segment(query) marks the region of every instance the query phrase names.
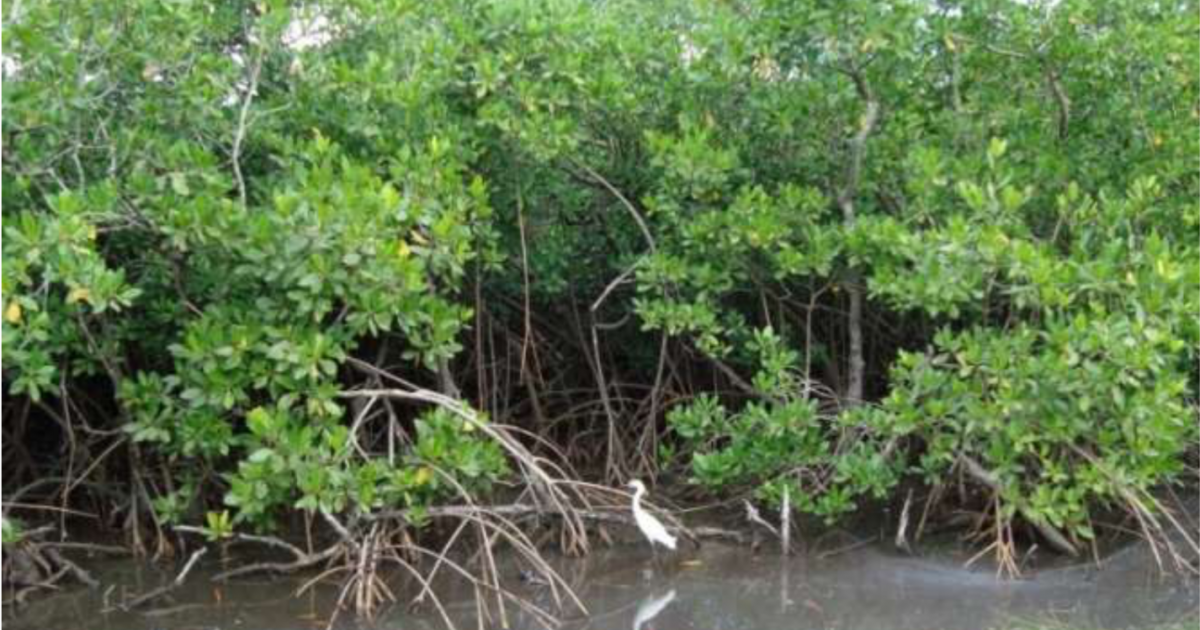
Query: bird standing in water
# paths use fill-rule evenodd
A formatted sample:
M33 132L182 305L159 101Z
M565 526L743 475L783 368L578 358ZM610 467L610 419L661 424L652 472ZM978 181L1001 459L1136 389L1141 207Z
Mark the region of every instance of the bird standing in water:
M673 551L676 549L676 538L668 533L666 527L657 519L641 507L641 498L646 492L646 487L641 481L636 479L630 481L627 487L632 488L634 492L632 503L632 509L637 526L650 542L653 551L655 544L659 544Z

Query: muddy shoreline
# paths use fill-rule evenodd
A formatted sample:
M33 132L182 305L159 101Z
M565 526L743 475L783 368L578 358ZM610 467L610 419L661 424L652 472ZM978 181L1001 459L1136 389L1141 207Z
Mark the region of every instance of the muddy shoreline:
M874 534L836 530L801 541L794 556L782 558L775 543L747 528L729 529L729 514L720 518L696 519L698 529L737 531L744 539L762 538L762 546L706 540L701 548L688 545L675 554L653 556L630 529L610 523L602 537L612 540L581 559L546 552L554 568L580 596L588 611L569 612L559 619L569 628L629 628L639 614L655 613L657 630L698 627L777 629L850 627L911 628L1007 628L1026 621L1044 619L1071 628L1146 628L1192 620L1200 602L1196 578L1160 571L1147 544L1129 543L1106 554L1100 562L1071 560L1033 550L1019 579L1005 578L987 555L963 566L977 551L948 534L930 538L907 554ZM49 630L243 628L261 629L446 627L446 617L462 628L476 627L477 611L471 586L444 573L434 585L443 610L407 605L421 585L399 574L388 581L399 599L372 622L356 621L346 613L329 625L339 587L336 576L297 595L315 573L253 576L215 583L212 578L228 568L272 556L244 548L200 557L184 582L151 605L126 611L118 604L167 585L178 576L183 561L155 563L68 551L64 552L97 579L97 588L71 585L32 598L26 606L4 608L7 628ZM552 597L543 584L522 582L523 563L512 553L500 553L500 571L522 596L550 605ZM510 606L508 626L516 630L539 627L538 620Z

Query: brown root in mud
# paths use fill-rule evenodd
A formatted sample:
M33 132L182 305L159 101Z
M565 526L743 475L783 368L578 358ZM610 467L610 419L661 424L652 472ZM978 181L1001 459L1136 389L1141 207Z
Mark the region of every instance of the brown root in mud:
M993 541L973 556L963 566L969 567L989 552L993 552L997 567L997 577L1005 576L1012 578L1020 577L1020 568L1017 558L1017 546L1013 537L1012 517L1004 514L1002 503L998 497L994 497L992 501L992 514L990 518L990 526L975 533L973 537L977 539L991 537Z
M403 509L361 515L344 524L332 515L321 515L337 539L321 551L309 552L277 537L234 533L229 543L251 543L282 550L292 556L291 561L261 562L238 567L213 577L221 581L258 572L288 573L323 566L323 570L298 589L301 593L327 580L341 580L337 607L368 618L399 598L390 585L385 567L391 564L416 581L419 589L411 599L412 605L431 604L450 628L454 626L434 588L435 580L449 577L468 581L476 591L476 607L479 618L504 625L512 608L519 609L549 627L562 618L508 587L495 559L500 547L508 547L527 570L527 581L543 585L556 609L586 615L586 608L569 585L544 558L537 543L529 537L529 522L553 518L563 539L572 534L564 525L567 515L582 522L630 524L628 496L624 491L558 478L554 483L572 486L570 496L579 498L568 515L551 504L535 504L533 491L528 490L518 498L520 502L504 505L481 505L449 476L437 471L458 489L463 504L430 507L421 511L423 520L448 524L449 536L435 549L417 542L413 525L415 514ZM711 537L742 541L738 533L710 527L688 530L666 512L657 511L675 532L692 540ZM199 534L205 530L181 525L176 531ZM469 551L464 551L467 541L474 542Z
M1077 546L1070 541L1068 537L1046 520L1018 505L1017 509L1022 512L1028 522L1057 550L1067 555L1074 557L1080 555ZM995 474L987 470L972 457L962 454L959 458L964 470L971 478L987 487L997 496L1000 491L1001 485ZM1009 559L1000 553L1006 550L1003 546L997 546L997 560L1002 563Z
M382 373L406 388L353 390L341 393L342 398L395 399L429 403L445 408L500 445L519 466L524 489L512 505L483 506L447 472L431 468L456 491L463 504L423 508L419 516L425 521L450 523L451 534L437 550L416 542L415 513L403 509L352 515L343 523L336 515L321 513L323 520L336 535L335 541L321 551L309 552L280 538L234 533L230 542L260 544L288 552L292 560L251 564L227 571L213 578L222 580L257 572L291 572L323 566L323 570L299 590L304 591L328 579L341 579L338 607L368 618L398 599L382 569L393 564L419 583L419 590L411 600L414 605L430 602L450 628L454 624L435 593L434 584L443 574L468 581L475 589L477 615L483 622L507 625L510 608L519 608L548 627L554 625L559 617L507 587L495 554L500 547L509 547L538 583L545 586L557 610L587 614L584 604L541 554L538 544L527 535L527 520L554 519L563 553L575 555L586 553L591 548L586 522L630 522L627 493L578 481L563 466L530 451L518 437L538 439L514 427L484 422L471 408L456 399L432 391L413 387L396 377ZM691 532L666 512L658 511L671 529L694 541L698 535L722 535L727 532ZM202 528L178 527L179 532L203 533ZM466 541L474 542L468 553L463 551Z
M1078 446L1072 446L1074 451L1093 465L1112 482L1117 489L1126 511L1137 521L1141 537L1147 543L1160 570L1172 569L1179 572L1200 575L1200 534L1197 523L1185 515L1195 513L1195 507L1186 508L1176 495L1172 505L1144 489L1125 483L1090 452Z
M85 570L62 555L57 543L41 539L56 530L53 526L45 526L24 533L20 541L5 547L2 566L2 578L5 594L3 605L24 604L32 594L45 590L56 590L72 582L86 585L94 588L100 584Z
M342 391L340 397L349 399L400 400L437 405L457 416L474 429L496 442L517 465L525 489L518 499L523 509L514 511L483 506L447 472L430 467L456 490L462 506L424 508L419 515L403 510L343 515L320 512L323 521L335 535L333 542L319 551L308 551L277 537L234 533L229 536L229 543L254 543L286 552L291 560L252 563L219 574L213 578L222 581L256 572L287 573L319 567L323 570L301 588L301 592L329 579L341 579L338 605L331 622L341 610L352 610L357 616L370 617L399 598L389 584L388 565L400 569L420 585L412 604L431 602L449 627L455 627L432 588L435 580L445 574L467 580L475 589L478 618L506 625L510 608L516 606L549 626L558 621L555 615L506 587L495 557L498 547L508 546L548 589L558 610L587 613L583 603L547 561L516 520L525 516L553 515L561 528L562 552L580 556L591 547L585 522L595 511L588 485L574 481L562 465L530 451L518 436L531 437L514 427L486 422L471 407L452 397L418 387L371 365L358 366L401 387ZM452 533L440 549L431 549L416 541L417 515L424 521L453 521ZM202 528L179 526L177 532L204 534Z
M214 576L213 580L226 580L258 572L289 573L323 566L323 570L298 589L298 595L327 580L341 580L337 606L330 619L331 625L344 609L362 617L373 617L385 606L398 600L385 568L393 566L414 579L421 589L410 599L413 605L430 602L450 628L455 627L434 589L434 581L444 573L469 581L476 591L478 613L485 618L507 619L509 606L520 608L549 627L558 621L558 617L508 588L495 560L496 551L502 545L510 547L539 577L539 582L547 585L557 607L586 613L586 608L563 579L557 574L513 520L484 506L459 506L449 510L431 509L430 520L458 520L458 525L440 549L432 549L416 542L412 525L403 514L395 513L387 517L360 518L346 525L330 514L321 515L337 536L336 540L320 551L310 553L279 538L234 533L229 542L252 543L287 551L293 558L290 562L260 562L239 567ZM471 553L460 552L468 532L474 532L477 546ZM179 527L179 531L201 533L199 528Z
M484 422L474 410L460 400L426 389L410 386L406 388L355 390L345 391L338 395L343 398L389 398L429 403L442 407L497 443L519 466L525 487L530 490L533 502L561 515L568 533L566 540L568 553L586 553L589 543L582 519L576 514L577 506L586 504L586 499L576 491L561 466L544 457L533 454L515 435L519 431L514 427ZM393 375L394 380L406 383Z
M1138 523L1141 537L1148 545L1159 569L1163 571L1172 570L1200 576L1200 540L1194 523L1189 525L1181 515L1187 512L1178 505L1171 505L1148 492L1122 486L1121 492L1127 510Z
M1170 487L1162 488L1158 493L1123 482L1096 457L1082 447L1072 446L1074 452L1107 477L1116 490L1117 517L1122 513L1137 525L1133 528L1112 525L1112 514L1098 524L1134 535L1146 544L1159 570L1200 576L1200 518L1195 517L1198 497L1192 496L1188 502L1180 498ZM1064 533L1054 526L1030 513L1021 505L1014 506L1014 512L1006 515L1001 512L1000 486L994 475L969 456L963 455L960 460L962 474L986 487L989 498L989 513L979 514L967 539L976 541L991 540L982 550L968 561L968 565L992 551L999 572L1014 577L1019 575L1022 562L1017 559L1017 546L1013 534L1014 523L1023 522L1037 532L1039 538L1059 553L1073 557L1081 556L1080 549L1089 546L1095 563L1103 562L1097 540ZM918 527L918 541L925 525L930 506L942 496L942 488L936 487L929 497ZM897 533L897 542L904 536L903 526ZM1088 525L1094 530L1096 524L1089 520Z

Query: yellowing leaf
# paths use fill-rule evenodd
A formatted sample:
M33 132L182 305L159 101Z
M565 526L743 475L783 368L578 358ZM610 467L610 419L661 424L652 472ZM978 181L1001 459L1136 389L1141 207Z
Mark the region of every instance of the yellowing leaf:
M1175 266L1168 259L1158 258L1155 263L1155 269L1158 275L1168 280L1173 281L1179 277L1179 273Z
M97 228L94 226L89 226L87 234L89 240L95 241L97 237Z
M417 472L415 476L415 481L416 485L421 486L427 485L433 478L433 472L431 468L427 467L421 467Z
M22 317L22 310L20 305L16 302L11 302L6 308L4 312L4 317L7 322L14 324L18 323Z
M411 254L411 250L408 245L406 241L401 240L398 245L397 252L400 258L408 258Z
M82 301L88 301L90 298L90 289L83 287L76 287L70 291L67 297L67 303L70 304L76 303Z
M383 205L389 209L394 209L400 204L400 195L391 184L384 184L381 190L380 195Z
M411 239L415 242L421 245L425 245L428 244L428 240L421 232L414 230L410 235Z

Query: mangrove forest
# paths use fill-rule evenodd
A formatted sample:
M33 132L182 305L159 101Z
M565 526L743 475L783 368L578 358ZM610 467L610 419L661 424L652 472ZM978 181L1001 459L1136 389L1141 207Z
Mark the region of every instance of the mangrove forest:
M90 564L110 553L147 559L179 577L152 591L105 594L114 610L153 608L188 580L193 564L220 563L203 578L230 585L254 576L294 576L337 595L326 617L367 618L393 604L440 610L443 579L469 584L481 627L504 627L515 609L549 626L587 611L555 561L639 543L627 483L643 481L644 507L684 549L713 543L771 557L795 553L831 531L867 531L901 555L946 533L1005 579L1019 579L1033 550L1063 562L1094 563L1126 544L1147 545L1163 573L1200 574L1200 23L1200 5L1188 0L20 0L3 4L3 529L5 614L56 589L104 588Z

